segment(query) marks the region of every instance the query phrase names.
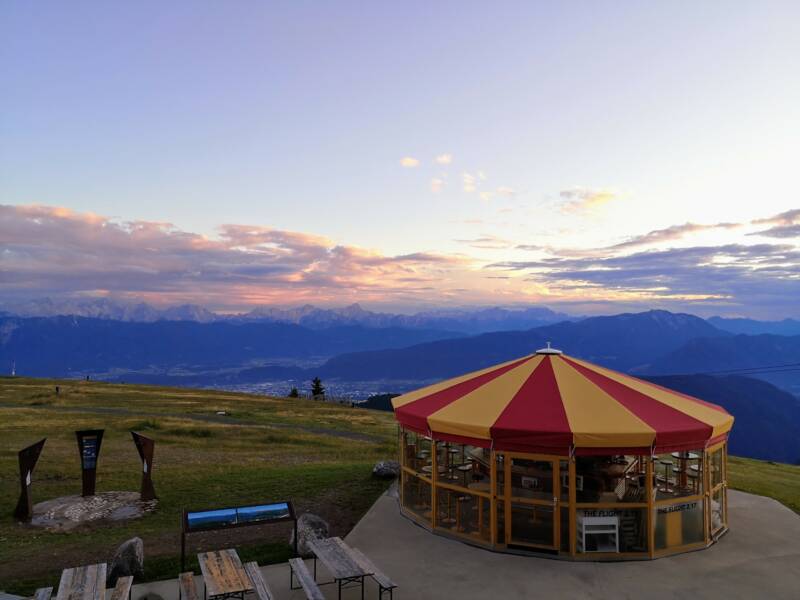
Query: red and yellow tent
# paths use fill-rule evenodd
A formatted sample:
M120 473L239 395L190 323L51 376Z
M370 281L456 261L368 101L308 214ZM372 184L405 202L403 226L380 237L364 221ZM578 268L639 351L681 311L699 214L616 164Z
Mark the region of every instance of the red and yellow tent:
M699 449L726 438L734 418L721 407L612 370L564 355L558 351L546 349L532 355L474 372L398 396L392 400L396 417L402 427L441 440L511 451L556 454L645 454Z

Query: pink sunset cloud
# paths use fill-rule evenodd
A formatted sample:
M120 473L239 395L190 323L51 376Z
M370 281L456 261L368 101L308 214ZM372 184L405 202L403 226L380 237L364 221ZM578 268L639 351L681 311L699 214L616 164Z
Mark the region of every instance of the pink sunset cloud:
M262 304L292 305L305 302L326 305L360 302L397 307L447 305L547 303L554 306L589 301L616 302L620 307L644 302L651 306L679 308L757 306L770 313L792 311L797 293L800 250L791 234L798 218L794 210L750 225L774 226L755 235L783 238L783 244L743 244L737 240L719 245L691 246L685 238L710 230L735 233L745 224L723 223L704 225L685 223L639 235L610 247L574 249L522 244L491 236L457 240L476 253L487 252L505 260L487 261L474 256L421 251L395 255L336 242L320 235L274 229L263 225L223 224L213 237L186 231L166 222L122 221L60 207L34 205L0 206L0 303L46 296L107 296L144 300L154 304L197 303L216 310L238 310ZM528 250L541 255L528 259Z
M223 308L275 302L289 303L309 299L320 302L351 296L380 302L389 294L408 296L448 284L441 274L467 266L466 258L424 252L393 256L357 247L336 244L325 237L258 226L223 224L214 238L181 230L169 223L137 221L120 222L91 213L81 213L60 207L29 205L25 206L0 206L0 229L3 286L7 295L63 294L130 295L156 302L195 301Z

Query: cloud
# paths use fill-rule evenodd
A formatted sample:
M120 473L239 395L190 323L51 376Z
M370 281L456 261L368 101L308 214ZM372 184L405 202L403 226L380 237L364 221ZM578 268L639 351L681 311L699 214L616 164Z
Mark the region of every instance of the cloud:
M771 217L756 219L751 222L754 224L790 225L800 222L800 209L792 209L778 214Z
M470 258L424 252L388 255L358 247L337 244L322 236L255 225L223 224L214 238L181 230L172 224L141 221L120 222L106 217L57 207L0 205L0 278L3 282L0 298L4 301L48 295L125 295L155 301L193 301L216 307L294 301L357 298L380 300L389 295L423 295L422 288L445 287L455 274L469 267Z
M477 189L477 178L475 175L465 172L462 175L463 190L468 193L474 193Z
M645 234L635 236L623 242L613 245L609 249L617 250L655 244L680 239L692 233L717 229L734 229L742 226L736 223L721 223L705 225L687 222L681 225L675 225L662 229L651 231Z
M337 304L359 301L405 307L457 301L462 304L515 302L580 303L583 311L590 302L609 311L634 306L710 310L771 317L800 316L796 299L800 296L800 242L792 238L766 243L742 243L651 249L653 245L712 228L732 231L736 224L722 223L707 225L687 223L645 233L610 247L569 249L527 243L487 234L457 240L468 253L410 252L392 255L352 245L340 244L323 236L250 224L224 224L211 236L201 235L164 222L119 220L60 207L0 205L0 302L10 302L40 297L109 296L168 304L191 302L222 310L236 310L257 304ZM469 249L500 252L506 260L485 264L485 259L469 257ZM794 216L783 213L764 222L775 227L792 227ZM482 220L470 219L468 224L486 226Z
M440 178L432 178L430 185L431 191L435 193L439 193L443 188L445 184L444 179Z
M516 195L516 191L509 187L501 186L492 191L487 190L479 192L479 197L484 201L489 201L497 196L512 197ZM475 176L472 180L473 186L480 176ZM486 175L481 174L484 180Z
M559 197L562 202L562 209L566 212L577 212L587 210L595 209L605 205L619 197L614 192L607 190L596 190L579 187L569 189L559 192Z
M496 193L500 195L508 197L513 197L518 193L514 189L506 186L501 186L496 189Z
M401 166L405 168L414 168L419 166L420 162L418 159L411 157L404 157L399 160Z
M654 301L724 301L730 305L737 305L750 312L759 307L780 306L783 311L796 312L794 299L800 295L800 249L790 244L726 244L718 246L701 246L653 251L644 251L622 256L550 257L538 260L497 262L487 266L490 270L526 272L529 280L546 286L552 294L574 295L579 292L589 298L593 296L608 301L631 299Z
M796 238L800 239L800 209L793 209L768 218L753 220L751 223L761 225L773 225L773 227L748 234L774 238Z
M748 234L749 235L758 235L766 237L779 238L796 238L800 239L800 223L792 225L783 225L777 226L761 231Z
M507 249L512 247L515 245L511 241L497 236L489 235L485 235L471 239L459 239L453 240L458 243L467 245L473 248L480 249Z
M482 184L488 179L486 175L481 169L473 173L471 172L462 172L462 186L465 193L472 193L478 191ZM492 198L496 192L485 190L480 193L481 199L486 201Z
M440 165L448 165L452 163L452 154L445 153L439 155L435 157L435 162Z

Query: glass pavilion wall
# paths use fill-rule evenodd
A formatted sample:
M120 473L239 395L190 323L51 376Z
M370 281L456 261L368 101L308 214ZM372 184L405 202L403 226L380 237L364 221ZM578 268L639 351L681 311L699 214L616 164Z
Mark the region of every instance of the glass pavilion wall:
M726 463L727 450L725 441L707 448L656 455L563 456L496 451L476 446L434 440L407 430L400 430L401 486L400 500L403 513L432 530L496 550L539 552L577 559L617 559L654 558L709 546L727 529Z

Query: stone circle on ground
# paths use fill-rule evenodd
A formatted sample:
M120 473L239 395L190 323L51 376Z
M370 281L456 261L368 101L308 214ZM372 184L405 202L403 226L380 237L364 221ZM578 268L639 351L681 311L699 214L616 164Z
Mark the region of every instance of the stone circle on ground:
M138 492L122 491L109 491L86 497L78 495L61 497L34 504L31 525L55 532L69 531L85 525L126 521L139 518L155 509L158 500L142 502Z

